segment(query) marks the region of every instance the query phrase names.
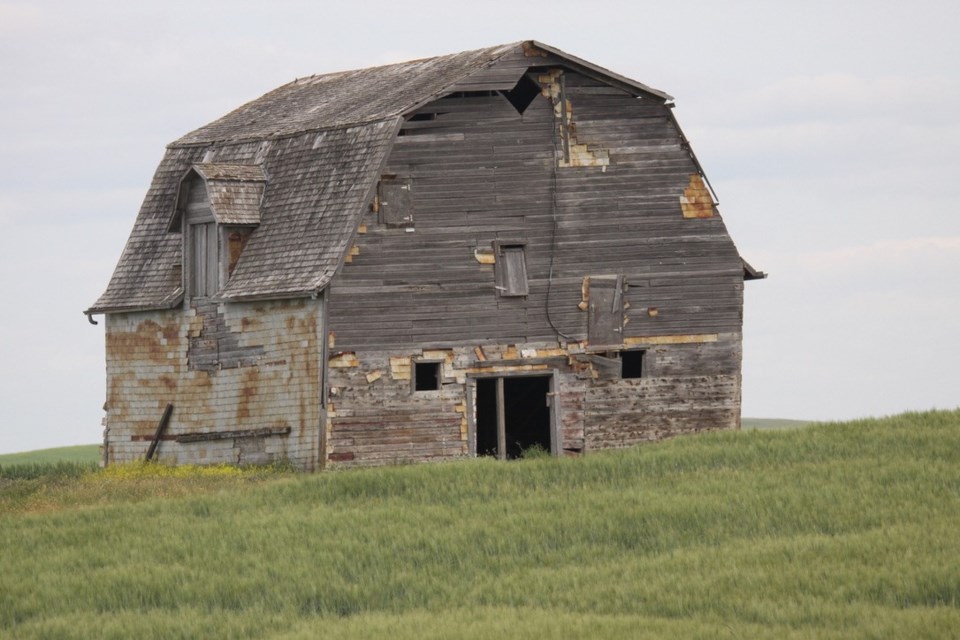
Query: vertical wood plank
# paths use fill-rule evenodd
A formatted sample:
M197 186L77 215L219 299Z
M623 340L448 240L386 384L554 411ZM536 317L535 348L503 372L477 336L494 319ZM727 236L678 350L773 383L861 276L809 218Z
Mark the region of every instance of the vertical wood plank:
M496 387L497 415L497 437L498 447L497 456L501 461L506 459L505 410L504 377L497 378Z

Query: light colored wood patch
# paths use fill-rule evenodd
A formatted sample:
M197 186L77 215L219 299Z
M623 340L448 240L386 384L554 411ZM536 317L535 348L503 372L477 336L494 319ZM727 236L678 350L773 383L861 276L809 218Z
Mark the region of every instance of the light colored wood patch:
M690 174L689 183L680 199L683 217L688 219L705 218L713 217L715 212L714 209L713 199L702 178L699 174Z
M475 258L478 263L484 265L492 265L496 263L495 254L492 249L487 249L477 248L474 253Z
M706 343L717 342L718 338L718 334L694 334L692 335L649 336L643 337L629 337L624 339L624 344L628 346L644 345L683 344Z
M337 354L330 358L329 363L329 367L334 368L350 368L359 366L359 361L353 352L343 352L345 353Z
M411 370L410 357L390 357L391 377L395 380L410 380Z

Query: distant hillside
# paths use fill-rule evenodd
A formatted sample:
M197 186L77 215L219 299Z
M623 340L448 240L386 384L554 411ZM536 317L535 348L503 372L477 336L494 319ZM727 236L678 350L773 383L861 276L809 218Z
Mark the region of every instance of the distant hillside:
M760 418L750 418L744 417L741 421L741 428L745 430L758 429L790 429L802 427L811 424L811 421L790 419Z
M576 458L536 458L503 463L491 459L314 474L271 469L200 468L130 465L66 476L0 480L0 638L172 637L441 639L576 638L755 638L782 639L951 638L960 626L960 410L908 414L882 419L812 425L803 429L713 432Z
M42 464L62 462L79 463L97 462L100 458L99 445L93 444L91 445L81 445L46 449L26 452L7 454L0 454L0 466L32 464Z

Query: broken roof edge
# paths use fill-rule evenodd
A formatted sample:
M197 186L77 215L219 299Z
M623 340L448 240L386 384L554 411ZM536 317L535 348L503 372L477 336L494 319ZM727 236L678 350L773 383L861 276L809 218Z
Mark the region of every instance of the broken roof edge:
M740 259L743 266L744 280L758 280L767 278L768 274L762 271L757 270L749 264L746 260L741 257Z
M562 58L572 68L598 80L630 89L634 92L662 103L671 103L675 98L669 94L536 40L528 39L504 44L453 53L414 59L397 63L336 71L297 78L248 101L216 120L191 131L167 145L167 149L202 147L219 144L285 139L307 133L341 129L364 125L398 116L404 116L449 93L464 80L494 65L516 48L521 47L526 51L532 47ZM491 57L477 64L446 84L440 89L407 104L396 105L387 113L382 113L328 125L305 127L298 130L236 137L227 135L196 140L197 133L271 95L314 79L377 69L385 69L464 55L474 54L488 51Z
M675 100L672 95L622 75L551 46L535 40L526 40L519 44L529 43L533 46L565 59L578 66L633 88L649 96L655 97L664 102L669 102Z

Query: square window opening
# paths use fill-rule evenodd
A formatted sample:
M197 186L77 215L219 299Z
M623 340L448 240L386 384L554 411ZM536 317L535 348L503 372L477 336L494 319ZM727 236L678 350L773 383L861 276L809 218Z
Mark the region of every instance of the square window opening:
M439 390L441 381L440 368L440 362L414 362L414 391L430 391Z
M638 379L643 377L644 369L645 350L629 350L620 352L621 366L621 378L626 379Z

